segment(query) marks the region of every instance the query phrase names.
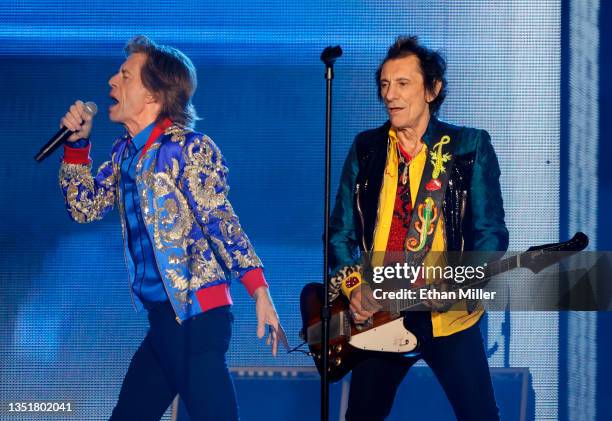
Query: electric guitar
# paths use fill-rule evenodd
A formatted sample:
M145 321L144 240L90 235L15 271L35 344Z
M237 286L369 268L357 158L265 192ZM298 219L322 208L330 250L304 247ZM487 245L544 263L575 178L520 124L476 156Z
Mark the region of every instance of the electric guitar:
M350 314L349 300L342 294L330 304L330 337L328 375L331 382L336 382L343 378L353 367L373 352L383 352L397 354L405 354L419 349L419 326L408 323L411 330L407 329L404 323L404 317L401 312L421 306L425 311L426 307L420 299L407 300L397 311L379 311L363 325L355 325ZM588 244L588 238L583 232L577 232L573 238L565 242L534 246L519 255L489 263L486 267L484 278L475 280L470 286L487 282L491 277L518 267L525 267L536 273L568 256L583 250ZM322 373L322 334L321 313L324 295L324 285L320 283L309 283L303 289L300 296L300 304L303 326L300 335L307 344L319 373ZM456 290L468 288L467 281L463 284L458 284ZM557 252L568 252L561 255Z

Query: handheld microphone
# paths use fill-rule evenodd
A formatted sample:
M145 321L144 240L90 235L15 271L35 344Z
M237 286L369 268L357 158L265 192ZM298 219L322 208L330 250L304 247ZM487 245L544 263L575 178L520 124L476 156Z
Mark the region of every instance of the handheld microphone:
M49 156L72 135L74 132L63 126L62 126L58 132L41 148L34 158L38 162L40 162ZM97 105L93 102L88 102L84 104L85 112L93 117L97 112Z

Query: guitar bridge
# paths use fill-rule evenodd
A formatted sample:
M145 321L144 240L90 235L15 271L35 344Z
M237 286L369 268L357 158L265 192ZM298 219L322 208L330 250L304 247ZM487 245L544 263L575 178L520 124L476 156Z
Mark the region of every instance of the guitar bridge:
M332 315L329 325L330 339L331 340L344 336L345 337L350 338L351 328L348 312L342 311ZM306 331L306 341L309 346L321 344L322 340L322 322L320 321L308 327Z

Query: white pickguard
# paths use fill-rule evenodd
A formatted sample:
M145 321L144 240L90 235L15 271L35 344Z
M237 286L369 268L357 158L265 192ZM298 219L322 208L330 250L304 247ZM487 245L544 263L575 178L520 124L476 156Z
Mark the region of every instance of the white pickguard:
M349 343L353 347L364 350L400 353L404 353L412 351L417 347L417 338L403 326L403 318L399 318L395 320L363 332L351 336Z

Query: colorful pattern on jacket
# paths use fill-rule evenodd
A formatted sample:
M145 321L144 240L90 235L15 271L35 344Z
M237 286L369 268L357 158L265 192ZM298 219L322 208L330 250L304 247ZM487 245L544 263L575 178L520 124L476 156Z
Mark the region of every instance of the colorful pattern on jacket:
M222 284L229 284L232 279L241 278L248 272L262 266L228 199L227 166L218 148L208 136L174 125L167 128L162 136L155 141L140 160L136 169L136 183L147 232L153 245L159 271L178 320L184 320L204 311L195 294L203 289ZM91 164L75 163L65 157L60 169L59 179L70 217L77 222L84 223L101 219L117 202L123 230L124 246L126 251L125 215L120 188L120 164L130 136L126 134L113 143L110 160L101 165L95 177L91 173ZM133 263L126 252L130 286L134 279ZM142 303L132 295L137 308L143 308Z

